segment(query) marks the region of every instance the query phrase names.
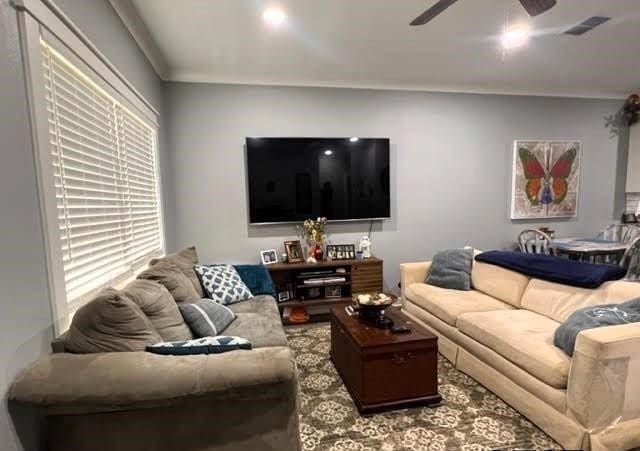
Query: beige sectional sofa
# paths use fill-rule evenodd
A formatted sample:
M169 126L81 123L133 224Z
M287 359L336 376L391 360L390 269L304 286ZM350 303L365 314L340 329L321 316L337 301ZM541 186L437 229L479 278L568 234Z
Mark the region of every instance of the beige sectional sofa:
M439 336L439 351L460 370L477 380L522 413L567 449L624 450L640 447L640 323L604 327L580 332L572 358L553 345L554 331L577 308L604 303L617 303L640 297L640 283L620 281L609 282L594 290L573 287L536 279L486 263L473 262L471 291L448 290L423 283L431 268L431 262L401 264L401 283L404 301L403 312Z

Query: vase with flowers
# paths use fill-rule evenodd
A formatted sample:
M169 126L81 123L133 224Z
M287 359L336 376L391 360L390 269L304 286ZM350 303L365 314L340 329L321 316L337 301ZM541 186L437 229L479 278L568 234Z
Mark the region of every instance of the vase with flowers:
M326 238L325 229L327 221L327 217L319 217L315 219L308 219L303 222L302 235L306 240L309 249L307 262L315 262L323 259L324 254L323 247Z

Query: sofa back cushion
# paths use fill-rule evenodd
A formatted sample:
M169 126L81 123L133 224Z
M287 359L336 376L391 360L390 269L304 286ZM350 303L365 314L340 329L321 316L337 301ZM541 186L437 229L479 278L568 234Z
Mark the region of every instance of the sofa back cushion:
M162 285L156 282L149 280L134 280L125 287L122 291L124 295L138 305L143 312L151 322L154 327L161 337L163 341L186 341L194 338L188 325L185 323L176 303L167 289Z
M530 278L524 275L498 266L476 261L475 260L471 274L471 280L473 288L497 299L510 304L516 307L520 307L523 294L529 283Z
M539 313L559 322L565 321L572 313L581 308L602 304L612 304L620 303L640 297L640 284L626 281L616 281L606 282L596 289L579 288L538 279L532 279L524 293L522 303L523 308Z
M200 298L203 298L203 291L198 278L193 268L199 261L197 252L195 246L191 246L175 253L157 259L153 259L149 262L149 266L153 266L161 262L168 262L177 266L183 274L187 277L194 287Z
M202 297L198 293L189 279L184 274L179 267L167 260L157 262L138 275L138 279L155 281L166 287L176 302L199 302Z
M92 353L126 351L144 351L146 347L161 341L162 339L150 321L136 304L117 290L109 288L101 291L92 301L78 309L73 318L68 332L65 338L65 349L74 353Z

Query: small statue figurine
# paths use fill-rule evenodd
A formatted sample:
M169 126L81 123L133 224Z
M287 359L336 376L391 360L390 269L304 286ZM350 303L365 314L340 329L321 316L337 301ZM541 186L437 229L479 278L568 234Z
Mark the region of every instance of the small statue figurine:
M363 258L371 258L371 241L369 237L365 236L360 239L359 244L359 251L363 253L362 254Z

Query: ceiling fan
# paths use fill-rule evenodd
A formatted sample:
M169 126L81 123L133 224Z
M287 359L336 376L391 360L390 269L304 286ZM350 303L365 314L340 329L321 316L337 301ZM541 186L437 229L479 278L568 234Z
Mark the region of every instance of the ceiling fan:
M411 26L423 25L430 21L443 12L459 0L439 0L437 3L428 9L410 23ZM557 2L556 0L519 0L519 1L527 12L532 17L541 14L555 6Z

